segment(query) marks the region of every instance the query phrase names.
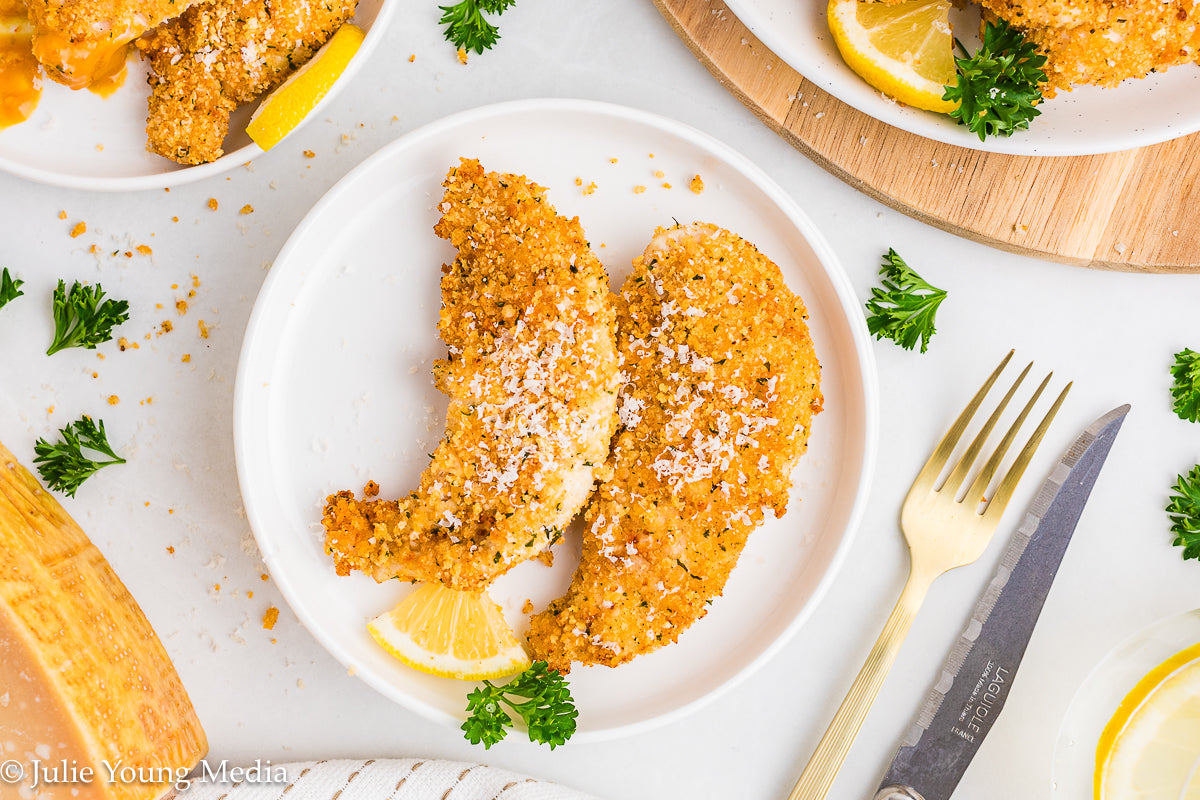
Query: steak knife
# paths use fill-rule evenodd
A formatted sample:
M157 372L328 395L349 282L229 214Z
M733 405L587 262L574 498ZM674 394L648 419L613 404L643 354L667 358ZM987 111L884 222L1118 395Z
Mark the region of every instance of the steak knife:
M1056 573L1087 500L1130 406L1122 405L1095 421L1076 439L1041 486L1031 506L1009 544L994 575L976 605L967 626L946 658L940 676L900 745L874 800L948 800L1002 709Z

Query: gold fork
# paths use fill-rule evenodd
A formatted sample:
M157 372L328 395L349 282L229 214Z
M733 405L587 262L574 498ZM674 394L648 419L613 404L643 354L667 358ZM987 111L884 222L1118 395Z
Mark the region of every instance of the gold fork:
M1011 350L960 414L919 473L903 504L900 521L910 552L910 572L902 593L867 659L787 800L820 800L825 797L868 712L933 581L943 573L976 560L985 549L1009 500L1052 420L1072 386L1068 382L1002 479L990 499L984 496L1017 433L1050 380L1052 373L1046 376L967 489L962 491L990 434L1033 363L1025 367L942 484L938 481L965 431L994 383L1012 358Z

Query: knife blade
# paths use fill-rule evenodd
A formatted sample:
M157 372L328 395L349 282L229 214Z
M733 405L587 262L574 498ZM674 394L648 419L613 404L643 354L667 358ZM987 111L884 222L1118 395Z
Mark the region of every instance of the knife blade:
M1130 406L1126 404L1109 412L1088 426L1068 449L1043 484L1007 548L993 576L976 605L967 626L948 654L939 677L900 745L874 800L948 800L1002 709L1056 573L1087 500Z

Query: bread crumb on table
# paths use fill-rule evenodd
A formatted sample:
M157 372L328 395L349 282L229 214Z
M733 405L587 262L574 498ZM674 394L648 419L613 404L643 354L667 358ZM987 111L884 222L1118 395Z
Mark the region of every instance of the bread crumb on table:
M265 611L262 622L263 628L267 630L271 630L274 628L279 616L279 609L274 606L270 606Z
M77 238L81 235L86 232L87 229L86 222L80 221L71 229L70 234L71 238Z

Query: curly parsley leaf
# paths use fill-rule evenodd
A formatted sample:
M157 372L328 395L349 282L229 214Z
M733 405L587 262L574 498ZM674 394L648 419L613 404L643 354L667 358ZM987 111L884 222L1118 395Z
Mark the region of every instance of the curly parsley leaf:
M959 106L949 114L984 140L989 136L1009 136L1016 130L1027 129L1031 120L1042 113L1035 107L1042 99L1042 86L1048 78L1042 69L1047 58L1039 53L1035 44L1026 41L1023 34L1003 20L985 23L981 48L972 57L961 42L956 42L964 57L955 57L957 84L945 86L944 100L959 102Z
M0 273L0 308L24 294L20 289L24 282L19 279L13 279L10 275L8 268L6 266Z
M1200 465L1195 465L1187 475L1180 474L1170 496L1166 511L1172 523L1170 530L1176 536L1172 544L1183 547L1182 558L1187 559L1200 559Z
M112 338L111 328L129 319L128 302L123 300L103 299L105 294L100 285L84 286L76 281L67 292L64 281L60 279L53 296L53 311L55 323L55 335L46 355L51 355L66 348L79 347L94 349L96 345L107 341Z
M476 688L468 694L467 719L461 727L466 734L466 738L473 744L483 743L486 749L505 738L507 734L506 728L512 726L512 719L504 710L502 704L503 696L501 688L494 685L489 681L484 681L482 686Z
M1200 354L1187 348L1175 354L1175 362L1170 371L1175 381L1171 391L1174 400L1173 410L1182 419L1194 422L1200 421Z
M498 16L514 4L516 0L461 0L456 5L438 7L444 13L438 23L447 26L444 32L445 38L461 50L482 53L496 44L500 37L498 28L484 14L493 14Z
M117 455L108 443L103 421L95 422L89 417L85 416L59 431L61 441L53 445L40 437L35 444L35 455L34 462L43 480L50 488L73 497L79 486L98 470L106 466L125 463L125 459ZM107 456L108 460L94 459L85 454L85 449Z
M883 257L880 273L883 277L882 287L872 287L872 297L866 304L868 330L876 339L889 338L905 349L912 350L920 342L920 352L926 352L929 341L936 331L935 322L936 311L948 293L931 285L907 265L894 249L890 249Z
M507 684L497 685L488 680L468 694L467 719L461 727L472 744L484 743L485 749L504 739L513 721L504 706L517 714L526 725L530 740L549 745L551 749L566 742L575 733L578 713L565 678L542 661L536 661L529 668Z

